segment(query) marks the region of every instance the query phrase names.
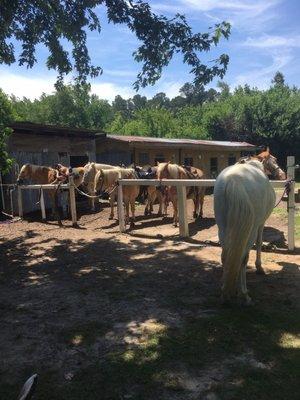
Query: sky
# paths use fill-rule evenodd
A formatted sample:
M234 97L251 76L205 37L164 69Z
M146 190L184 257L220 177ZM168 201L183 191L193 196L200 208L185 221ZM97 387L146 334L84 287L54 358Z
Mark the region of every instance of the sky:
M170 17L179 12L185 15L194 32L206 32L209 26L225 20L232 24L232 32L228 41L223 39L215 50L203 56L203 60L208 62L223 53L229 54L230 60L228 70L224 78L231 88L248 83L261 89L266 89L277 71L284 73L287 84L300 86L300 0L295 0L150 0L149 2L154 12ZM88 47L93 64L101 66L104 71L102 75L90 81L93 93L104 99L112 101L117 94L127 99L135 94L132 85L141 66L133 60L132 53L138 46L138 40L124 25L108 25L104 9L101 5L97 10L101 20L102 30L100 35L95 32L88 32ZM6 93L15 95L20 98L25 96L31 99L37 98L43 93L53 93L56 78L55 71L49 71L46 67L47 49L40 45L37 49L38 63L31 69L20 67L16 63L10 66L0 65L0 86ZM159 92L164 92L171 98L179 94L179 90L185 82L192 81L193 77L180 56L176 56L164 71L162 77L155 85L139 90L140 94L150 97ZM215 87L219 79L215 79L209 86ZM16 49L20 48L17 42L14 42Z

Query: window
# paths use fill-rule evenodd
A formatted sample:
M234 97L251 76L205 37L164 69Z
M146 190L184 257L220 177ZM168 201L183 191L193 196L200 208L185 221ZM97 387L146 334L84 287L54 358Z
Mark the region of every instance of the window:
M149 154L147 153L139 153L139 164L140 166L149 165L150 163Z
M211 178L216 178L218 174L218 159L217 157L214 157L210 158L210 172Z
M155 160L155 164L158 162L165 162L165 158L164 155L160 154L158 154L157 156L156 154Z
M184 160L184 165L187 166L193 166L193 158L191 157L185 157Z
M236 157L234 156L229 156L228 159L228 166L234 165L236 162Z

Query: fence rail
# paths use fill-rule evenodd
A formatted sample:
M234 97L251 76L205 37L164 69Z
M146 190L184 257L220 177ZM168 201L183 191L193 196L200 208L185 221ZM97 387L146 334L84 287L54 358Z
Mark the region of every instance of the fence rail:
M214 179L204 179L198 180L188 179L183 179L179 180L175 179L152 180L136 179L119 179L118 196L118 204L119 226L120 232L125 232L126 230L123 205L123 193L122 186L158 186L156 187L164 186L173 186L177 188L178 201L179 235L182 237L188 237L189 233L186 202L186 186L209 187L214 187L216 180ZM295 229L295 185L294 181L296 164L295 166L295 156L289 156L287 159L287 181L269 181L274 188L281 188L284 190L286 183L291 180L290 189L288 196L288 205L287 209L288 213L288 250L294 250L295 246L295 239L294 235Z

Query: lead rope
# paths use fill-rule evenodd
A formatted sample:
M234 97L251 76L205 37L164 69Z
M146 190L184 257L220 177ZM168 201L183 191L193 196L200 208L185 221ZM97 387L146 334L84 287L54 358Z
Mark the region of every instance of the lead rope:
M291 185L294 181L295 180L291 179L285 183L285 186L284 191L281 197L274 207L275 208L280 204L283 199L283 198L286 193L288 195L290 193L291 189Z

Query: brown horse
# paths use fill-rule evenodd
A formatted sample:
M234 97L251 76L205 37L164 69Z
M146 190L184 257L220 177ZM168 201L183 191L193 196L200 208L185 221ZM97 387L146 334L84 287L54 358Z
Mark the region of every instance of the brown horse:
M166 179L204 179L204 174L202 170L192 167L181 166L168 162L166 163L158 163L157 172L157 177L159 180ZM194 209L193 216L195 219L203 216L203 205L205 193L205 187L189 187L187 191L187 199L193 199L194 203ZM174 226L177 226L178 220L177 192L176 187L169 187L167 191L171 202L172 202L174 211L173 218Z
M136 179L136 174L134 170L130 168L120 168L108 169L101 169L97 173L95 179L94 192L105 192L109 194L110 200L111 211L109 219L114 219L114 205L117 198L117 184L119 179ZM125 208L125 224L130 222L130 226L133 227L135 219L135 201L139 193L139 189L138 185L134 186L123 186L123 197ZM131 222L129 216L129 205L130 205L132 217Z
M257 160L261 162L264 168L266 175L273 177L276 179L280 180L284 180L286 179L286 175L284 171L278 165L276 157L271 154L269 148L267 146L266 150L255 156L252 156L241 158L238 163L242 163L246 161L253 160Z

